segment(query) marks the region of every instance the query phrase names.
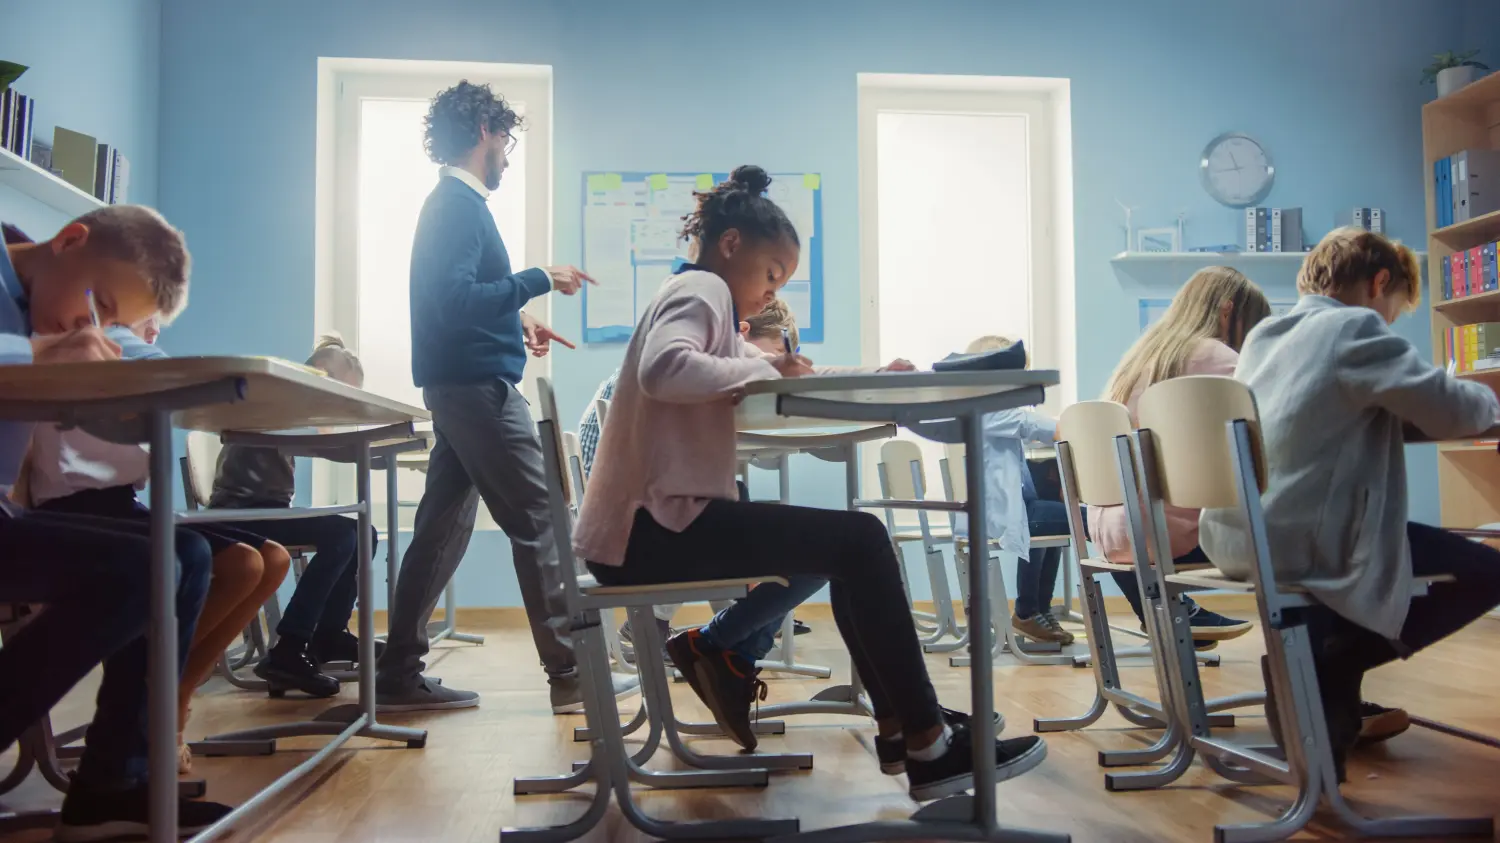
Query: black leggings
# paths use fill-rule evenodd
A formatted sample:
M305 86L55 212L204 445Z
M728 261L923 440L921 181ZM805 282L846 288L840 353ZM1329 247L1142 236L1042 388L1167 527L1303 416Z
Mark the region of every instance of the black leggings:
M713 500L688 528L678 534L659 525L644 508L636 512L623 567L588 564L599 582L609 585L645 584L765 576L809 575L829 579L834 618L857 671L866 682L877 719L897 719L907 733L925 731L941 723L941 714L905 596L892 543L882 522L872 514L784 505Z

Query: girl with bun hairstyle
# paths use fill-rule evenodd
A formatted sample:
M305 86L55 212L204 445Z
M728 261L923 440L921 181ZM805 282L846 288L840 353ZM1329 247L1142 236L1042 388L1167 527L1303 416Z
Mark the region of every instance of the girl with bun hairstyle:
M697 194L698 208L687 216L683 234L697 245L697 260L666 281L642 316L629 344L574 535L574 549L602 584L619 585L752 577L816 576L830 581L834 617L857 670L867 683L879 728L877 747L883 771L906 772L914 800L933 800L972 787L973 751L967 716L941 708L926 668L888 534L879 519L868 513L741 501L737 499L734 407L746 383L812 374L812 362L792 352L768 354L740 340L739 323L767 306L796 270L800 257L800 238L784 212L764 194L772 181L760 167L743 166L711 191ZM727 733L748 750L756 745L748 713L764 687L742 660L691 630L671 640L671 657ZM1034 768L1046 755L1046 744L1030 736L995 742L994 755L998 781Z

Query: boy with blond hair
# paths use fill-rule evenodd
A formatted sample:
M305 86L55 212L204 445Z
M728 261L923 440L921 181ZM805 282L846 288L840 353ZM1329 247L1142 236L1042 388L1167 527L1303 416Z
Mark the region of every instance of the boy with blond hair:
M0 496L0 602L45 604L47 608L0 647L0 752L6 748L102 660L105 667L82 758L65 797L55 839L64 843L148 832L146 639L151 565L149 525L114 519L30 511ZM5 248L0 248L0 366L117 360L122 350L99 326L138 325L157 314L167 321L186 305L190 259L182 235L154 211L138 206L108 206L74 219L46 242L34 243L12 227L4 226ZM179 673L190 649L212 570L209 545L200 535L180 526L176 531L176 603ZM32 435L30 423L0 422L0 493L10 494ZM181 800L177 820L184 833L198 832L225 816L229 807L210 802Z
M1409 522L1403 427L1410 424L1432 439L1471 438L1496 424L1500 403L1489 387L1450 376L1389 327L1398 317L1419 305L1421 273L1415 252L1378 234L1348 228L1333 231L1307 256L1298 277L1299 302L1289 314L1264 320L1247 336L1234 375L1255 391L1269 474L1262 502L1272 563L1279 584L1304 586L1321 604L1309 626L1330 738L1341 777L1345 755L1361 733L1360 688L1364 672L1432 645L1500 605L1500 552L1436 527ZM1211 560L1229 577L1247 579L1254 561L1247 527L1237 510L1204 510L1200 520L1201 541ZM1434 583L1426 595L1413 598L1414 577L1451 574L1453 581ZM1274 729L1278 724L1275 712L1267 712Z

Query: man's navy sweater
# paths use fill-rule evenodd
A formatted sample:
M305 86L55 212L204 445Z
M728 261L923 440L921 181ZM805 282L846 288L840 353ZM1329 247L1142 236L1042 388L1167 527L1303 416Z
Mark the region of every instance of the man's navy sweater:
M419 216L411 258L410 293L413 379L418 387L478 383L500 379L517 386L521 381L526 358L519 310L532 298L550 292L552 282L543 269L532 269L513 274L509 257L484 197L456 178L444 176L428 197Z

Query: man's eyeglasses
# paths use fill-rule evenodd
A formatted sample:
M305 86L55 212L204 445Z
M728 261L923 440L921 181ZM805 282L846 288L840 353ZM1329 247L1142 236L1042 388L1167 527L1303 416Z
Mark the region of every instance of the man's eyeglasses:
M504 154L508 155L514 150L518 142L518 138L510 133L505 136Z

